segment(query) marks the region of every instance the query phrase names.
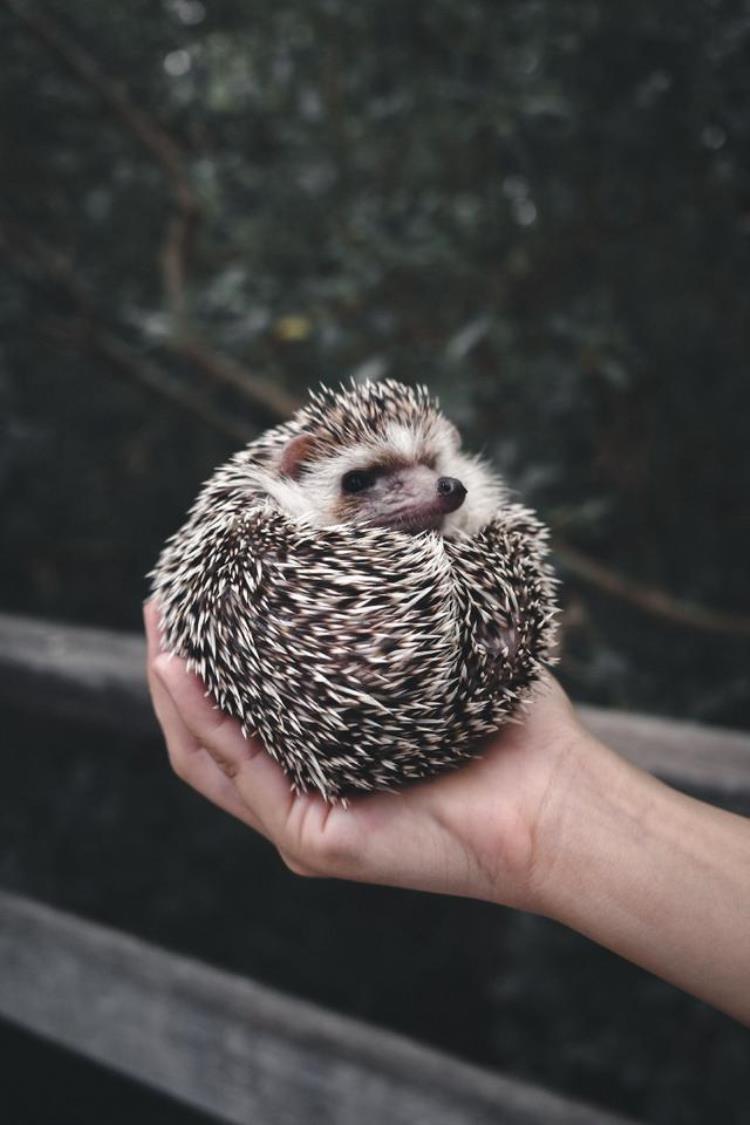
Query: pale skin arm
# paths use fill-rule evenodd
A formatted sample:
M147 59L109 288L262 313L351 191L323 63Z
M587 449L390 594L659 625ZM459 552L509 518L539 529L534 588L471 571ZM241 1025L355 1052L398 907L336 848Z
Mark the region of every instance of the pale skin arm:
M381 794L356 800L346 809L313 796L294 797L280 768L255 740L244 739L237 724L212 707L201 685L180 660L159 653L156 611L147 605L145 617L149 646L148 676L154 704L175 773L205 797L271 841L289 868L300 875L343 878L485 899L551 917L750 1025L750 821L682 795L620 758L583 728L563 691L551 676L538 687L521 723L510 725L486 748L483 757L456 771L397 794Z

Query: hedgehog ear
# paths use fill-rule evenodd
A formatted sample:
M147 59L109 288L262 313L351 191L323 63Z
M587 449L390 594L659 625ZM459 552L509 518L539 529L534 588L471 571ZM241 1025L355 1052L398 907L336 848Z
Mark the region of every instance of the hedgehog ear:
M462 436L460 430L452 422L448 421L447 424L447 428L449 436L449 439L456 450L460 449L462 444Z
M282 450L279 468L281 474L296 479L300 476L303 463L309 458L312 450L313 440L312 435L303 433L290 440Z

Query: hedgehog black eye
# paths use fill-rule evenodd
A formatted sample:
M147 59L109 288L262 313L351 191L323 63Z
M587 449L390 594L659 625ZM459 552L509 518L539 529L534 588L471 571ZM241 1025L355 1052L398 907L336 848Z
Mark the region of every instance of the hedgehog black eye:
M371 487L374 481L374 473L363 470L352 470L343 475L341 483L342 490L347 493L356 493L361 492Z

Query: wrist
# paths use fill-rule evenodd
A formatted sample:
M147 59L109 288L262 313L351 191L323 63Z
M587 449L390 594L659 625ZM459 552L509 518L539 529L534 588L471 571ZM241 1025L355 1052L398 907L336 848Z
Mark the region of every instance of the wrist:
M637 768L580 729L561 750L539 806L533 835L532 866L523 907L558 921L633 962L750 1024L750 947L747 936L750 913L750 822L677 791Z
M540 807L534 842L534 860L530 885L531 910L586 932L585 918L581 916L592 901L590 884L593 879L605 880L609 861L624 849L630 850L641 846L646 826L660 783L619 756L583 728L579 729L561 753Z

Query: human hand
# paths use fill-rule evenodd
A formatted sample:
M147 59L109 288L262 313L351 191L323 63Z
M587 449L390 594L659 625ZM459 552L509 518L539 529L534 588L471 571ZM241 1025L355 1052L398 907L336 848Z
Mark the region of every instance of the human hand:
M244 739L238 724L212 707L198 678L187 672L183 661L160 653L156 607L147 604L145 618L149 647L147 676L174 772L209 800L271 840L290 869L301 875L334 877L474 897L546 914L750 1024L750 943L746 940L750 918L750 821L676 792L624 760L583 730L566 695L550 675L538 684L522 715L486 743L481 758L403 791L358 797L347 807L326 804L318 795L294 796L283 772L256 739Z
M187 672L183 661L159 652L158 610L149 602L144 613L148 642L148 679L155 709L165 737L171 763L177 775L216 805L271 840L290 869L301 875L336 877L474 897L532 910L543 908L545 881L556 847L546 824L557 823L551 809L590 739L580 725L564 692L550 675L538 685L519 722L511 723L485 744L481 759L397 793L380 793L353 799L347 807L326 804L319 795L294 796L284 773L256 739L245 739L238 724L212 706L198 677Z

